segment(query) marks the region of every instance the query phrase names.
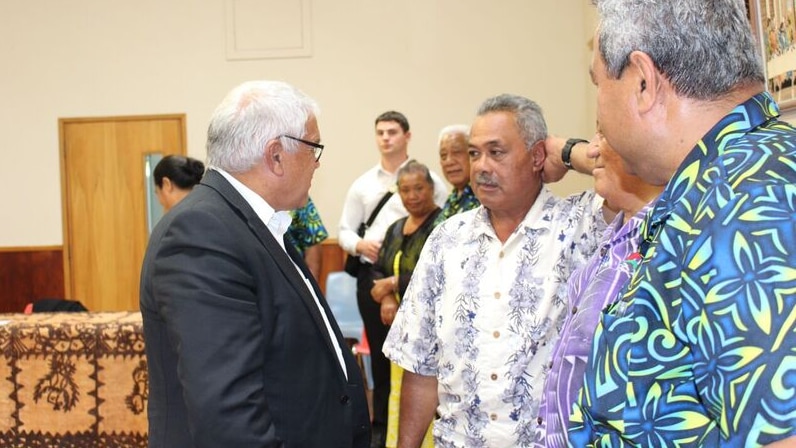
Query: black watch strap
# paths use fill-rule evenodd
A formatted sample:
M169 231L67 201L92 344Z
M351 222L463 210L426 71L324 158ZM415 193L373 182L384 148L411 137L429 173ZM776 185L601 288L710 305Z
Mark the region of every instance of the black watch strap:
M561 156L563 165L569 169L573 169L571 161L571 155L572 149L576 144L581 143L588 143L588 140L581 139L577 138L569 138L562 149Z

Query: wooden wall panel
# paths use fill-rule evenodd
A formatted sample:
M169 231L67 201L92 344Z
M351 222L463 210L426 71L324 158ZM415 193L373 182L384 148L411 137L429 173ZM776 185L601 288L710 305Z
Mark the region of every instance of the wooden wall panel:
M59 246L49 247L15 248L0 248L0 313L17 312L22 312L27 304L35 300L45 298L64 298L81 301L80 298L65 297L63 255L63 248ZM336 239L328 239L322 243L321 288L325 293L326 278L329 272L341 271L344 265L345 253L339 246Z
M341 271L343 270L346 253L340 247L337 240L334 238L329 238L321 243L322 247L322 256L320 278L319 286L325 295L326 278L330 272Z
M43 298L64 298L64 280L63 251L61 246L55 247L9 248L0 248L0 312L22 312L27 303Z

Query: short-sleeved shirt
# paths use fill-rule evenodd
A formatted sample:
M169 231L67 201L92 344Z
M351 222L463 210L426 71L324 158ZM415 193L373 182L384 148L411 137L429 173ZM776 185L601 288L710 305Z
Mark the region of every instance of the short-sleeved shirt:
M763 445L796 433L796 189L796 129L777 119L778 107L767 92L751 98L719 121L696 145L678 169L641 227L640 264L632 277L625 295L603 312L585 374L582 394L571 418L569 435L572 446L614 446L749 447Z
M498 239L490 222L488 212L483 206L451 217L436 228L427 240L384 347L385 354L403 368L418 374L438 378L439 419L434 424L435 445L445 447L530 447L536 428L546 361L565 311L566 282L573 270L584 263L594 250L605 226L601 211L602 200L591 191L561 199L543 189L524 219L504 243Z

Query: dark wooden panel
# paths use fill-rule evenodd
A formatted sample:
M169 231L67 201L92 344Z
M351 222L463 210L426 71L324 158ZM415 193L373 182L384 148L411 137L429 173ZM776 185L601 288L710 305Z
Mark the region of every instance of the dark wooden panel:
M6 248L0 249L0 312L22 312L27 303L43 298L64 298L64 284L63 251L61 247L53 247L37 248Z
M27 304L35 300L46 298L65 298L79 301L80 298L65 297L63 258L63 251L61 247L47 247L45 248L0 248L0 313L6 312L22 312ZM326 278L329 272L341 271L344 265L345 253L339 246L336 239L328 239L322 243L321 288L325 293Z
M335 238L329 238L321 243L322 247L322 256L320 278L319 286L325 295L326 278L329 272L342 271L344 266L345 254Z

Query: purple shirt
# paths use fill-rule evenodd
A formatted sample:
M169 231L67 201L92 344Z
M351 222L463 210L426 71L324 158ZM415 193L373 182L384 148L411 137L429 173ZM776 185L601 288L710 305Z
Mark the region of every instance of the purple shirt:
M565 321L553 351L540 408L540 422L536 439L540 445L551 448L568 447L566 431L572 406L583 383L583 377L593 338L602 309L615 300L632 273L632 267L627 260L630 255L637 252L639 228L650 205L647 205L626 223L622 223L624 215L621 211L606 229L602 244L585 265L574 272L568 283L569 308L571 313Z

